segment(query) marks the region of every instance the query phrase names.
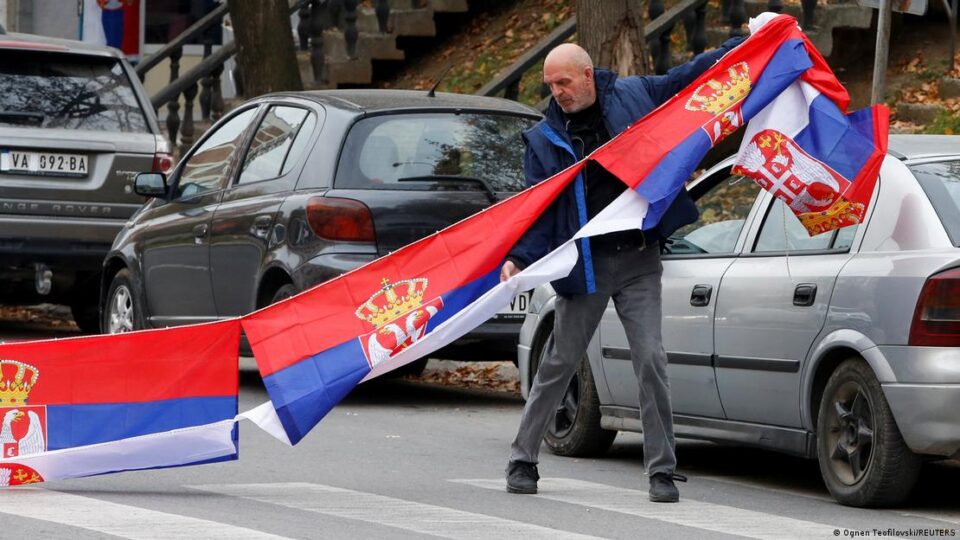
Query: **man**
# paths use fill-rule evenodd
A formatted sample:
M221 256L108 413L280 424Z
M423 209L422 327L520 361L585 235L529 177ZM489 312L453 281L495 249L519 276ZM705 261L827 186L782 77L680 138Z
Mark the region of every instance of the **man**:
M507 468L507 490L512 493L537 493L539 444L611 297L614 302L629 342L634 370L638 378L646 471L650 477L650 500L657 502L677 502L680 496L673 480L687 480L675 473L674 435L665 354L661 341L661 283L660 242L681 226L696 221L699 212L683 189L657 226L644 230L621 231L578 241L579 258L570 276L553 282L557 297L553 342L546 360L540 365L524 410ZM523 134L527 146L524 161L526 181L531 185L544 180L582 159L684 88L743 39L734 37L717 49L703 54L661 76L619 78L609 70L594 68L587 52L575 44L562 44L551 51L545 59L543 79L553 95L544 120ZM594 162L589 162L583 172L557 199L512 249L500 273L504 281L564 242L626 189L626 185Z

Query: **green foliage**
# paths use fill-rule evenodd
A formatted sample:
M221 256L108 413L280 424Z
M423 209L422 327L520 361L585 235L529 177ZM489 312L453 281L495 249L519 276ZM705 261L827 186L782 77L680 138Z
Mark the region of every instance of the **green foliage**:
M960 134L960 114L947 110L940 114L929 124L925 127L923 133L932 134Z

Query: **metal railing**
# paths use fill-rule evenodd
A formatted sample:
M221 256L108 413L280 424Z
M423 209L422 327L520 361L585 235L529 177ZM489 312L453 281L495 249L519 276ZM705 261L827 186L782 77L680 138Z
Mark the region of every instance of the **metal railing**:
M682 21L686 33L688 50L695 55L703 52L707 43L705 20L707 0L681 0L669 9L665 9L663 0L651 0L648 9L650 20L644 27L644 38L650 46L656 74L664 74L671 66L670 40L676 24ZM569 39L576 31L576 16L573 16L532 47L496 77L478 90L475 94L489 96L502 95L508 99L518 100L520 83L526 73L544 59L550 50ZM730 25L729 36L739 36L744 34L742 28L747 19L744 0L722 0L721 16L724 23ZM812 7L807 9L808 0L803 0L804 12L803 20L812 22L816 0L809 0ZM768 0L767 11L782 12L782 0ZM549 101L547 88L541 88L541 96L545 98L536 106L544 111Z

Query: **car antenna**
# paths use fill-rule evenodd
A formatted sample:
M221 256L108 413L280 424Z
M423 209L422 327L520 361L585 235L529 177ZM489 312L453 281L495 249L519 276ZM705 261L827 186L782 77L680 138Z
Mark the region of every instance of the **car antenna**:
M427 97L431 98L436 97L435 92L440 83L448 72L449 72L453 65L451 64L447 66L447 67L437 79L436 81L427 93Z

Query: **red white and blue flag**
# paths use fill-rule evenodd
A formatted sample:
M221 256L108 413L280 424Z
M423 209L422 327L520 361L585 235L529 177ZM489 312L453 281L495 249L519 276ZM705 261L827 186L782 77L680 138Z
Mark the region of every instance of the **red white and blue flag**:
M236 459L238 445L235 419L237 413L239 320L117 335L34 342L0 344L0 487L137 469L167 467Z
M826 212L817 227L837 227L862 218L885 150L887 130L884 108L846 116L847 94L789 15L770 20L683 91L589 156L632 187L580 230L575 237L506 282L500 284L499 271L509 250L582 169L582 161L540 184L448 228L299 295L239 319L214 324L92 338L0 346L0 359L11 359L0 380L0 420L9 414L9 431L0 424L0 441L9 457L0 458L0 484L88 475L121 470L182 465L236 457L237 349L241 323L252 348L271 401L242 415L290 445L298 442L359 383L429 354L475 328L507 305L515 294L569 274L577 259L576 239L614 231L654 226L711 146L750 122L738 167L782 198L791 189L791 204L803 204L804 213ZM832 220L838 204L846 204L842 219ZM5 390L19 401L5 404Z
M276 412L271 431L283 431L290 443L296 443L360 381L395 368L435 350L482 323L518 291L568 274L577 254L568 242L511 281L500 285L499 270L509 249L580 169L580 163L533 188L438 233L292 299L245 317L243 323ZM653 227L709 149L763 111L798 80L820 89L823 96L845 99L846 94L790 16L780 16L771 21L717 63L689 87L589 156L633 188L587 225L576 237L587 236L628 228ZM877 125L878 146L870 154L882 156L887 126ZM846 107L844 99L834 108Z
M140 58L143 40L144 7L143 0L84 0L81 21L81 40L113 47L119 49L130 59Z

